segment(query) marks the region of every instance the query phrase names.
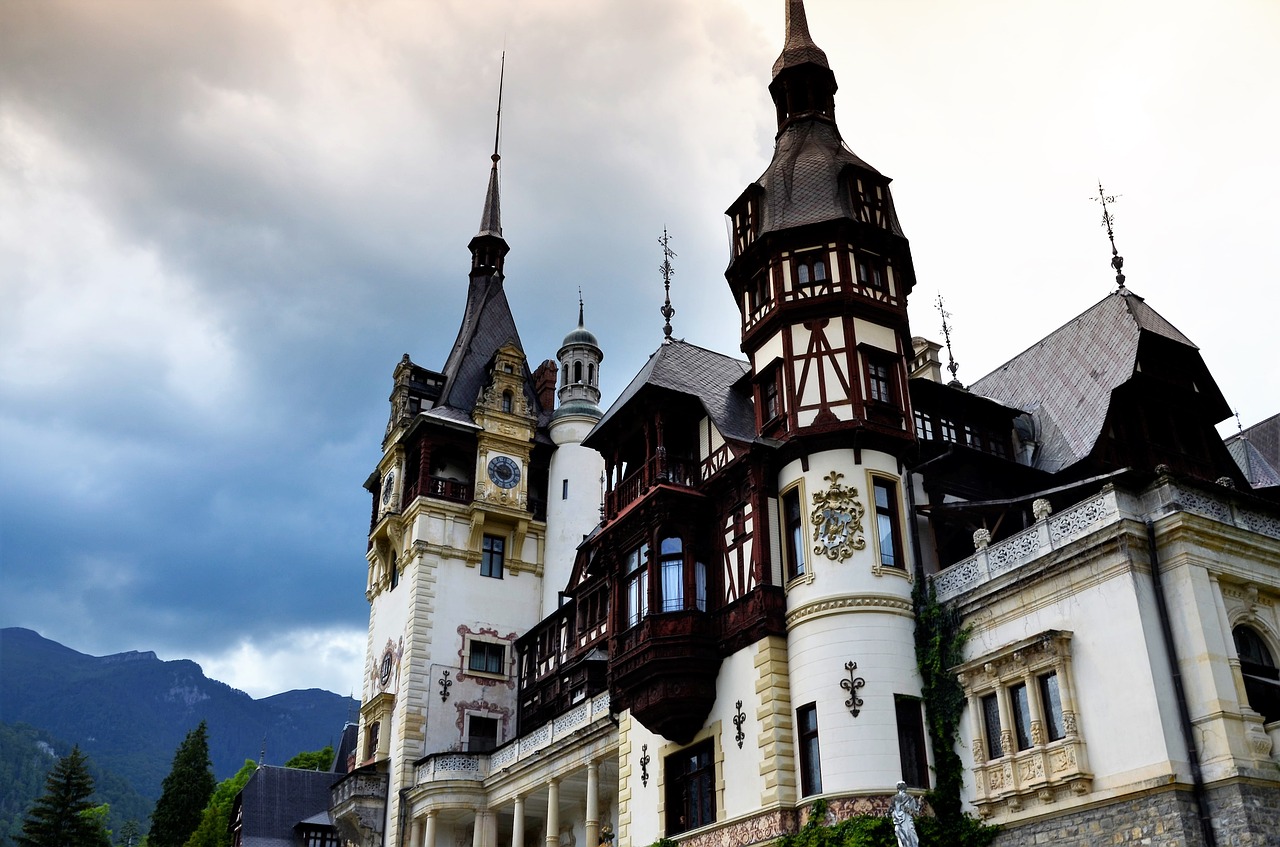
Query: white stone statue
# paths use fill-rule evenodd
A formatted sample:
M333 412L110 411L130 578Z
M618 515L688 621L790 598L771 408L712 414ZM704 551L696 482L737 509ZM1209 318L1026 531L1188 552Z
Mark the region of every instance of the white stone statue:
M914 823L914 815L919 814L921 810L920 800L906 793L906 783L900 780L897 784L897 793L891 802L890 813L899 847L919 847L919 842Z

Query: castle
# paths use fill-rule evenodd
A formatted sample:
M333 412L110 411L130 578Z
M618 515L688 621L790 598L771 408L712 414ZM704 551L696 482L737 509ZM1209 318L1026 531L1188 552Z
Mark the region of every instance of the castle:
M732 257L725 276L738 309L743 359L667 337L606 411L598 385L605 349L580 315L554 358L530 369L503 287L508 246L502 234L496 150L472 256L465 310L454 346L438 372L404 359L396 366L381 460L365 484L373 497L368 552L369 637L355 767L333 787L332 816L345 843L360 845L510 847L639 847L672 838L689 847L766 843L796 829L811 801L822 797L834 818L884 813L899 781L923 793L951 766L965 810L1004 828L999 844L1280 844L1280 513L1274 485L1255 488L1213 429L1230 411L1194 344L1127 287L1117 259L1117 290L971 386L943 379L939 345L911 335L906 309L916 276L887 178L845 146L834 116L835 75L808 29L802 0L788 0L785 40L769 86L779 127L772 161L729 206ZM952 766L938 756L915 632L923 603L941 604L968 634L949 670L964 693Z

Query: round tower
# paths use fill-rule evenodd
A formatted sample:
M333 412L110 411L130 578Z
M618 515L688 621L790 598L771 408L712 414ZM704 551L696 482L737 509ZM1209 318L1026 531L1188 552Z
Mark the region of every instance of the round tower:
M558 592L563 591L572 571L577 547L598 523L600 516L601 481L604 470L603 458L596 450L582 446L582 441L601 418L599 378L603 354L595 335L584 327L582 304L580 300L578 326L566 335L557 355L560 372L557 407L551 419L549 434L557 448L552 455L549 472L547 516L547 541L543 590L543 609L546 614L558 606Z

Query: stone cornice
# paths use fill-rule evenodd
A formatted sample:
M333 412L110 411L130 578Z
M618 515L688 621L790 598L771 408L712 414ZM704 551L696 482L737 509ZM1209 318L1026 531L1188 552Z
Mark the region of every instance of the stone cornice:
M804 620L828 615L863 612L877 612L901 615L910 618L915 618L911 601L899 597L888 595L862 594L829 597L807 603L789 612L786 617L786 626L789 631Z

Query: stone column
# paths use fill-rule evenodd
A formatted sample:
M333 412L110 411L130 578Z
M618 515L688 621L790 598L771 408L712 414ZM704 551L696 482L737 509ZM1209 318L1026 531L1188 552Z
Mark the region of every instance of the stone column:
M419 847L435 847L437 815L435 809L428 811L425 819L425 823L422 841Z
M558 847L559 809L558 782L554 779L547 782L547 792L546 835L545 839L546 847Z
M598 772L599 764L593 761L587 764L587 777L585 823L585 847L598 847L599 841L599 834L598 785L599 777Z
M523 795L517 795L514 801L514 805L512 826L511 847L524 847L524 799Z
M414 817L411 822L410 829L410 837L409 844L413 847L420 847L422 834L423 822L422 818Z
M472 847L485 847L484 832L484 814L478 807L475 812Z

